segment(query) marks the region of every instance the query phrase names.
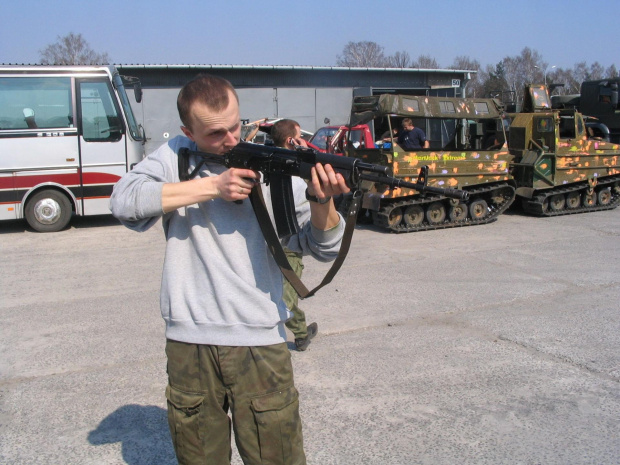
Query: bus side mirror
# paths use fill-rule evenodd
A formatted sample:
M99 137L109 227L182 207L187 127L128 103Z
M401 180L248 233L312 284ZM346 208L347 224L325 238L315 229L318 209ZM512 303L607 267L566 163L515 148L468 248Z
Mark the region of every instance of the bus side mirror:
M134 87L134 93L135 99L137 103L140 103L142 99L143 92L140 84L135 84Z

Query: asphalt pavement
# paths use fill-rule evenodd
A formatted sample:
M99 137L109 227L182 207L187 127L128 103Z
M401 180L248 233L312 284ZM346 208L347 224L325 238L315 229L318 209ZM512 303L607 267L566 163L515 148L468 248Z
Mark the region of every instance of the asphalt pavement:
M292 352L303 423L306 454L310 465L513 464L620 464L620 210L538 219L512 210L489 225L394 235L364 224L357 227L349 256L333 283L299 304L310 322L317 321L320 331L306 352ZM164 328L157 304L165 243L160 223L144 234L127 230L110 217L76 218L70 229L56 233L33 233L21 222L0 223L1 280L0 373L0 464L175 464L166 418ZM316 284L328 266L307 259L304 280ZM241 463L235 451L232 463Z

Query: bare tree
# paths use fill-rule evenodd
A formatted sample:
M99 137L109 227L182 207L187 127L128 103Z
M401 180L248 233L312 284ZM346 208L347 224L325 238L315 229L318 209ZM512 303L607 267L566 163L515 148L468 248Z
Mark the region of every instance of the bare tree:
M45 49L39 51L41 64L74 65L83 65L108 64L110 59L107 53L100 54L95 52L81 34L76 34L70 33L64 37L58 36L56 42L47 46Z
M570 93L579 93L580 89L581 83L589 79L589 70L586 62L582 61L575 64L572 70L571 74L571 78L569 82Z
M501 61L494 67L488 64L483 74L482 88L484 97L492 97L500 99L503 103L514 103L514 95L513 86L506 81L504 65L504 61Z
M608 78L618 77L618 71L613 63L609 68L605 69L596 61L592 65L588 66L586 62L582 61L575 64L572 69L566 69L558 68L554 72L549 74L548 79L548 83L558 84L562 84L562 87L558 87L553 94L562 95L579 94L583 81L592 80L598 80Z
M389 67L396 68L407 68L411 67L412 62L408 52L404 51L401 52L397 52L393 55L386 58L388 68Z
M344 47L342 55L337 56L337 65L347 67L385 67L387 63L383 47L374 42L366 41L359 42L350 42Z
M521 51L520 60L523 67L523 71L527 74L524 77L523 86L528 83L544 83L546 76L546 71L549 65L536 50L531 50L528 46Z
M457 56L454 60L451 66L449 66L449 69L468 70L475 70L477 71L481 69L480 61L471 58L468 56Z
M469 70L476 71L476 73L472 74L470 80L467 84L467 95L474 97L483 97L484 95L483 82L481 74L481 66L478 61L467 56L457 56L454 60L452 65L448 68L458 70Z
M579 91L580 83L575 80L572 70L560 68L556 68L553 72L548 74L547 79L548 85L560 85L557 87L554 86L553 94L558 95L568 95L580 92Z
M605 72L605 78L614 78L619 77L619 74L617 69L615 65L613 63Z
M590 65L590 67L588 75L588 80L599 80L604 78L605 76L605 70L603 66L596 61L596 62Z
M506 57L496 65L481 66L480 62L467 56L457 56L449 68L453 69L477 71L467 84L467 95L472 97L501 96L508 102L518 103L522 101L525 84L547 83L548 86L554 85L554 94L563 95L579 93L582 81L619 77L620 73L614 64L605 69L598 61L588 65L585 61L577 63L571 68L565 69L555 66L549 67L549 65L536 50L525 47L518 56ZM440 67L435 59L429 55L420 55L414 62L407 51L401 51L389 56L385 56L383 47L374 42L364 41L360 42L349 42L344 48L343 53L337 60L338 66L361 67L379 67L439 69ZM564 86L556 87L559 83Z
M417 60L413 63L411 67L423 69L439 69L440 67L435 59L429 55L420 55Z
M513 57L505 57L502 61L503 76L508 86L510 91L514 92L516 104L522 101L524 88L526 84L537 82L543 83L548 64L542 60L541 56L538 52L525 46L520 55Z

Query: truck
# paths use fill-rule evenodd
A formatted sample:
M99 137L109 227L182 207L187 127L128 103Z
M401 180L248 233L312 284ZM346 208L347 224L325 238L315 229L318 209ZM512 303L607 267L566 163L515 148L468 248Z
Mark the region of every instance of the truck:
M552 109L575 109L585 118L586 126L590 128L593 135L605 138L614 143L620 143L620 113L619 94L620 77L589 81L584 81L581 85L580 94L558 96L556 95L551 96Z
M114 184L129 170L144 157L145 132L136 120L125 88L133 88L136 102L140 103L142 94L138 79L120 75L114 66L23 66L0 66L0 220L25 219L34 230L40 232L56 232L66 227L74 214L80 216L110 214L108 203Z
M367 148L371 149L375 148L374 139L368 124L359 124L354 126L340 125L334 125L321 127L317 130L309 141L313 146L324 152L336 154L343 154L348 146L354 148Z
M522 111L513 115L509 133L509 151L515 157L511 163L511 173L517 184L516 193L525 211L536 216L552 216L614 209L620 202L620 145L592 135L589 131L584 115L573 107L553 108L547 87L540 85L526 85L524 103Z
M367 162L388 166L393 176L414 182L422 166L428 166L427 185L460 189L469 192L469 200L465 202L434 195L423 195L412 189L390 189L380 184L369 186L362 199L363 214L370 217L375 225L393 232L410 232L488 223L494 220L511 205L515 197L516 184L509 170L513 156L509 153L506 141L507 122L501 103L496 99L440 97L388 94L353 98L350 127L371 123L379 141L386 132L390 141L373 147L345 147L345 155L360 158ZM423 129L430 144L429 149L405 150L392 135L400 127L404 118L411 118L415 126ZM346 197L341 204L341 210L346 210L348 202Z

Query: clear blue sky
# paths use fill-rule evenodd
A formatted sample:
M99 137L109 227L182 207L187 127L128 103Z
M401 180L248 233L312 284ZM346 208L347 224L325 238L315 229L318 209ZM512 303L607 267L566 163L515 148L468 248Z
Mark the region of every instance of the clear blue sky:
M304 2L289 0L246 1L180 0L175 2L158 0L140 1L5 0L0 3L0 63L38 63L40 50L68 33L81 33L95 51L108 53L114 64L191 64L335 66L337 57L349 41L373 41L384 47L387 55L404 50L414 59L423 54L433 56L442 67L448 67L456 56L465 55L478 60L482 65L495 64L505 57L519 55L525 46L538 51L549 66L572 68L575 63L585 61L589 65L597 61L605 68L613 64L620 68L620 49L617 26L620 3L616 0L599 0L592 2L581 0L478 0L474 1L438 0L433 1L319 0Z

